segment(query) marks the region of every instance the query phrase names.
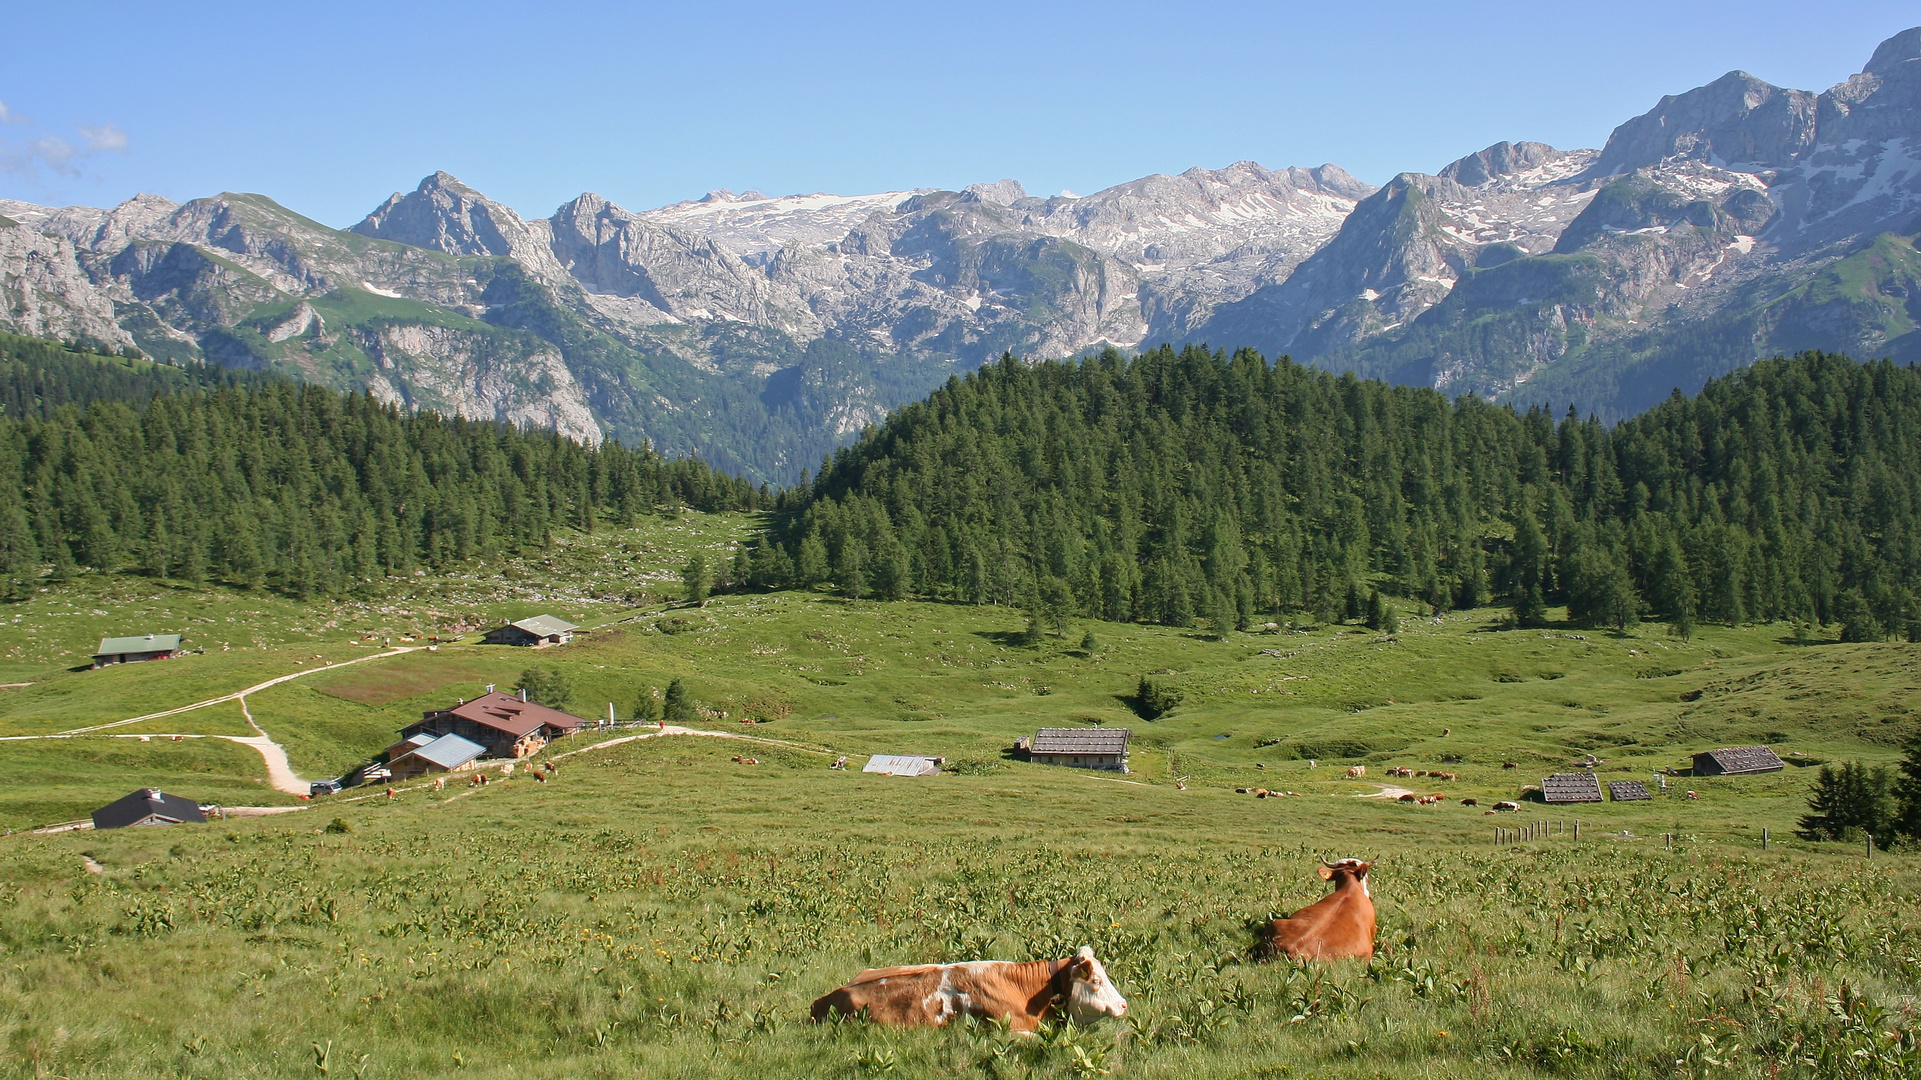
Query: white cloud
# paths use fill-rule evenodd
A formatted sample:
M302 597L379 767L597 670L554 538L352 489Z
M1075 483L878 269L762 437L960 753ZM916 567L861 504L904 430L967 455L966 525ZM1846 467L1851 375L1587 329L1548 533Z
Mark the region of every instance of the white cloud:
M82 163L95 154L111 152L125 153L129 144L127 136L114 124L83 126L77 129L84 145L78 146L64 137L47 134L21 140L0 140L0 173L33 178L43 169L68 177L80 176ZM0 123L29 123L27 119L11 112L0 102Z
M30 118L12 111L4 102L0 102L0 124L26 124L32 122Z
M77 176L79 171L74 161L85 154L66 140L51 135L30 140L0 143L0 172L32 177L43 166L63 175Z
M110 152L124 152L128 144L127 136L113 124L97 126L83 126L77 129L86 142L87 153Z

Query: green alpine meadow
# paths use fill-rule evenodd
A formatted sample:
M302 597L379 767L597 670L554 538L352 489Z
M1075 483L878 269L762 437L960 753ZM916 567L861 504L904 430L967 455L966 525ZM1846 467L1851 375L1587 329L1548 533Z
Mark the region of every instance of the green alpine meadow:
M586 441L529 423L467 418L260 372L0 337L0 474L18 495L0 515L0 1077L1015 1077L1908 1078L1921 1072L1921 509L1921 372L1819 351L1763 360L1618 422L1331 373L1253 352L1186 347L985 364L865 427L817 469L779 488L618 438ZM1028 1011L980 1017L949 988L927 997L946 1022L907 1028L814 1005L835 989L952 963L941 986L992 961L1043 961ZM1301 956L1273 928L1363 907L1373 924L1356 952L1352 916ZM1126 1007L1075 1022L1086 947Z

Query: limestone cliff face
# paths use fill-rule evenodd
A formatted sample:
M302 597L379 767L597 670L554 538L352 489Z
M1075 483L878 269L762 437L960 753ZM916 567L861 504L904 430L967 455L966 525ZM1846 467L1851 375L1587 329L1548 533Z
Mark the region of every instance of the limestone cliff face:
M362 344L379 372L368 386L380 399L447 414L548 428L583 442L597 445L602 435L579 385L557 348L517 349L492 336L436 326L402 325L362 333Z
M134 345L131 335L117 324L113 302L95 286L80 264L75 246L64 237L40 233L25 224L0 225L0 325L15 333L65 340L90 339L114 348Z

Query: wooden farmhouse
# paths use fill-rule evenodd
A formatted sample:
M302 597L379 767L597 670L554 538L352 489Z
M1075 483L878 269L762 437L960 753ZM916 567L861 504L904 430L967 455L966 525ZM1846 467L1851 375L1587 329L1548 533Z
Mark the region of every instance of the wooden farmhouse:
M191 822L204 823L207 817L194 800L166 794L157 789L140 789L92 813L94 828L101 829L155 825L168 825Z
M1593 772L1556 773L1543 778L1541 786L1543 801L1551 804L1598 803L1603 801L1601 782Z
M1713 750L1693 755L1693 774L1699 776L1734 775L1756 774L1784 770L1785 764L1768 746L1745 746Z
M487 752L487 746L456 734L435 736L426 732L420 732L387 749L387 759L391 778L397 781L431 774L471 770Z
M1128 773L1128 746L1132 729L1060 728L1041 728L1031 740L1024 740L1029 760L1037 763Z
M112 664L175 658L182 653L182 636L178 634L146 635L140 636L104 638L92 658L92 666L98 669Z
M550 615L541 615L510 623L487 633L484 638L485 644L495 644L540 647L565 644L571 641L577 625Z
M457 735L486 749L482 757L518 759L534 754L554 739L573 732L588 723L583 719L506 693L492 692L452 708L429 711L401 732L403 741L422 734L434 736Z

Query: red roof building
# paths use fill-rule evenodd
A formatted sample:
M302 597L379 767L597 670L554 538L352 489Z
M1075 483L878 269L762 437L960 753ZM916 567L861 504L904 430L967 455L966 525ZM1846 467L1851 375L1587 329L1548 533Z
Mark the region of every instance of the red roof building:
M486 747L489 758L523 758L536 753L555 738L571 733L587 723L584 719L509 694L494 692L448 709L425 712L421 720L402 730L403 738L425 733L436 736L457 735Z

